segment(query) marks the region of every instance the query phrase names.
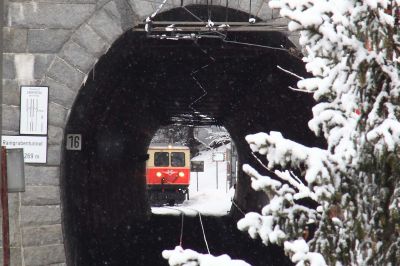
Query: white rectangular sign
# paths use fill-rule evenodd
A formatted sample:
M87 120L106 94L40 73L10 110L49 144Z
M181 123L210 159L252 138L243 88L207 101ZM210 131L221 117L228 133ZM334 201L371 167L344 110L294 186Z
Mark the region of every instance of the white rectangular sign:
M46 163L47 159L47 137L31 136L1 136L1 143L3 147L4 145L7 149L20 148L24 148L24 163Z
M48 105L48 98L49 88L44 86L42 87L36 86L21 86L21 94L20 127L20 134L41 135L46 135L47 133Z
M225 160L225 158L223 157L225 157L223 152L216 152L212 154L212 160L215 162L221 162Z

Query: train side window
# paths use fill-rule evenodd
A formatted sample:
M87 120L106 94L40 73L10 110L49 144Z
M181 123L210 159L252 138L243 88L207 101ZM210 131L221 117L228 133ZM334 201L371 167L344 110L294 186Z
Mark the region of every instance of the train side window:
M154 155L154 166L162 167L169 166L169 153L167 152L155 152Z
M184 167L185 165L185 153L183 152L171 152L171 166L174 167Z

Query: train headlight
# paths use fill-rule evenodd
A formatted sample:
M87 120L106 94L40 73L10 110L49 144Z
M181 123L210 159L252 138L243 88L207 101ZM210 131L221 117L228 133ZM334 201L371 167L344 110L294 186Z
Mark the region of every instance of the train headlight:
M160 172L156 172L156 176L159 177L163 176L162 175L162 173Z
M179 172L179 177L184 177L185 176L184 172Z

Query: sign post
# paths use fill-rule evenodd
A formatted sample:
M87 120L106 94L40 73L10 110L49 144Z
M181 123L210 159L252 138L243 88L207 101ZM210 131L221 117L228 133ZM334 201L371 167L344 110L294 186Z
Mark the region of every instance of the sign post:
M212 159L215 163L216 161L216 188L218 191L218 182L219 184L218 177L218 162L223 162L225 158L225 154L222 152L216 152L212 154Z
M1 178L1 195L2 217L2 225L3 247L3 266L10 266L10 252L9 229L9 220L8 199L8 195L7 172L7 157L6 148L2 146L1 151L1 171L2 169Z
M218 161L216 161L216 188L218 191L218 182L219 184L218 179Z
M197 191L199 191L198 173L199 172L204 172L204 161L192 161L191 164L191 172L196 172L196 177Z

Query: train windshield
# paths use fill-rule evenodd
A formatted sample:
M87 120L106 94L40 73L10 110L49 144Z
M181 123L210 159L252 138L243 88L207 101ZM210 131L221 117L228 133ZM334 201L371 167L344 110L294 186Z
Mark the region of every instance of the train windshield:
M171 166L174 167L184 167L185 165L185 153L183 152L171 152Z
M167 152L155 152L154 155L154 166L163 167L169 166L169 153Z

